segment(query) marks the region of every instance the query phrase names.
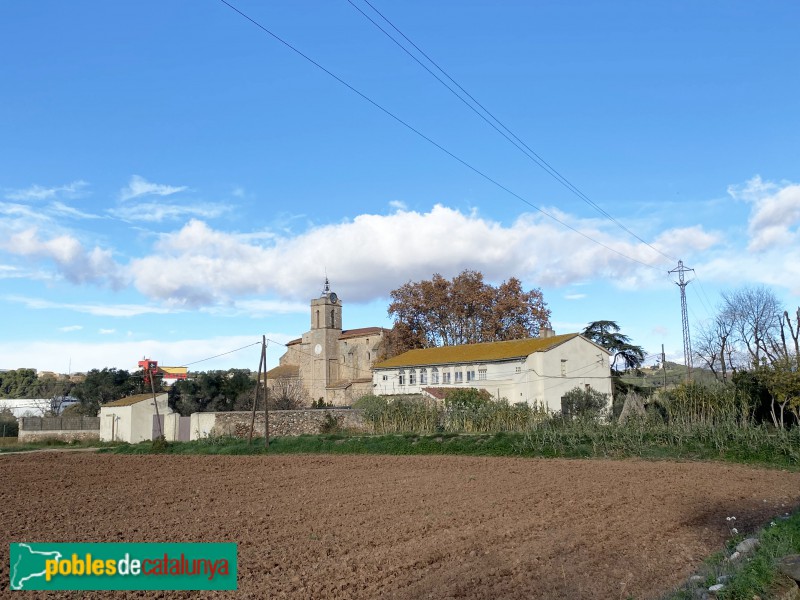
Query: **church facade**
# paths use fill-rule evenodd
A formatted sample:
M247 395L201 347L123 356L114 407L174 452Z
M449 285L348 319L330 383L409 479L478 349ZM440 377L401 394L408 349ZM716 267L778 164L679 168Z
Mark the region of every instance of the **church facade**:
M322 400L327 403L339 406L348 406L364 395L372 393L373 384L372 367L382 350L387 330L378 326L347 330L343 329L342 312L342 303L337 294L331 290L326 278L324 290L319 298L312 299L310 305L310 329L299 338L287 343L287 352L280 358L279 366L267 372L268 381L283 378L297 379L303 386L312 401Z

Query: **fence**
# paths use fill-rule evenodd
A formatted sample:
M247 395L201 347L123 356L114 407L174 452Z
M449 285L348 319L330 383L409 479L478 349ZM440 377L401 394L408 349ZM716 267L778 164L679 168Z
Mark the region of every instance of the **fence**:
M88 430L100 430L100 417L83 417L22 417L20 420L20 429L23 431L65 431Z

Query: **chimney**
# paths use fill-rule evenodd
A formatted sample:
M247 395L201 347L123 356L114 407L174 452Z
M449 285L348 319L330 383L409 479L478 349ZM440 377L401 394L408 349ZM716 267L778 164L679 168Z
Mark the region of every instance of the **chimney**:
M544 339L550 338L556 336L555 332L552 328L548 327L541 327L540 330L539 334L539 338Z

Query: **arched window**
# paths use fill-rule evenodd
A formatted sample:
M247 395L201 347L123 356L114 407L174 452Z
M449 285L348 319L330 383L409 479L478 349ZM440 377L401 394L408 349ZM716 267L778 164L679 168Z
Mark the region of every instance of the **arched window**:
M420 385L426 385L427 383L427 369L425 368L421 368L420 371Z
M331 327L335 328L336 327L335 318L335 314L334 309L331 309L330 314L330 321Z
M398 375L398 381L400 386L404 386L405 384L405 371L401 368Z
M432 369L431 378L431 382L434 386L439 384L439 373L438 368L434 367Z
M318 309L316 312L316 327L319 328L320 326L320 312Z
M416 370L414 369L410 369L409 372L409 385L416 385Z

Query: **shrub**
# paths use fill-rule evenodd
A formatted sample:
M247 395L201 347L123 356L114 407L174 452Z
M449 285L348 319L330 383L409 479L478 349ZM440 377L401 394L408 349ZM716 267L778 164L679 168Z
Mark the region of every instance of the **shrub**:
M320 425L319 430L321 434L327 434L336 433L341 430L341 417L336 417L329 413L326 413L323 418L323 420Z
M566 420L570 420L574 418L590 420L596 420L600 418L608 404L608 394L601 393L590 387L583 389L576 387L565 394L561 399L562 407L562 417Z

